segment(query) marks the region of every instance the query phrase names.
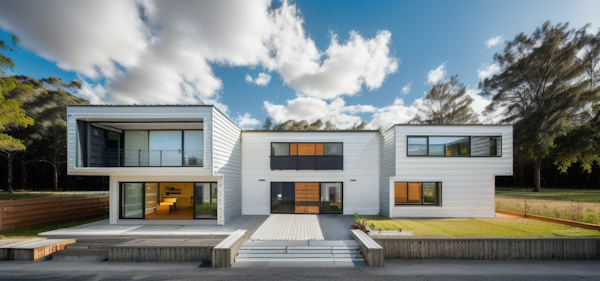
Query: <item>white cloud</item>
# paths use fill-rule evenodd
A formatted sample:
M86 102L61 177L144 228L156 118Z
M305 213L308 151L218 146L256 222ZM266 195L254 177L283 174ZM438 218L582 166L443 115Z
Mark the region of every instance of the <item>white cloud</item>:
M446 62L444 62L434 70L430 70L427 75L427 83L430 84L435 84L444 80L446 75Z
M487 48L490 48L498 45L502 43L504 39L503 36L495 36L497 37L493 37L485 41L483 44L487 46Z
M271 76L265 73L259 73L258 77L255 79L254 79L248 74L246 74L245 81L249 83L252 83L259 86L265 86L270 82L271 78Z
M405 95L407 95L411 90L411 88L413 81L410 82L403 87L402 86L401 92Z
M264 101L264 107L267 111L268 115L272 118L275 123L281 123L291 119L296 121L305 120L310 123L314 122L319 119L324 122L329 120L340 129L347 129L358 123L362 122L362 117L351 115L366 112L374 112L376 108L369 105L360 105L346 106L344 100L340 98L334 99L329 103L320 99L309 97L299 97L295 99L287 101L287 106L274 104Z
M379 109L373 114L371 122L369 122L367 127L371 129L376 129L380 128L387 129L393 125L396 124L406 123L415 117L415 115L419 112L419 108L422 107L422 99L418 99L413 102L413 104L408 106L404 105L404 100L400 98L396 98L392 104Z
M246 112L243 116L238 116L237 121L238 125L244 129L255 128L261 125L261 121L258 120L254 118L252 118L250 113Z
M480 80L483 80L487 78L490 78L495 74L499 73L501 70L500 66L498 63L494 63L486 67L483 67L477 70L477 73Z
M107 96L107 92L105 88L100 84L96 84L94 85L89 83L83 79L79 78L82 82L82 87L73 93L79 97L83 98L87 100L92 104L104 104L103 99Z
M300 95L333 100L343 95L352 96L361 91L363 85L369 90L378 89L389 75L397 71L399 60L390 54L391 32L380 30L374 38L363 38L357 31L350 31L350 38L341 44L333 33L329 46L321 52L304 30L304 19L294 4L285 1L277 8L271 7L271 0L180 1L128 0L113 0L99 1L89 0L71 1L67 0L45 1L23 0L3 3L0 12L0 29L20 35L22 46L55 63L59 67L99 81L105 79L107 94L101 99L105 102L120 103L216 103L221 108L227 108L217 102L224 83L213 72L213 65L236 67L261 67L279 73L285 83ZM266 74L252 80L258 85L268 84L269 79Z

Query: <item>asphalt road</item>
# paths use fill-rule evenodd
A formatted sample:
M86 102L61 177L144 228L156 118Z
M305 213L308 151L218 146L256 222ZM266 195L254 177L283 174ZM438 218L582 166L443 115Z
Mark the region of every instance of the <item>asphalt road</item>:
M600 261L476 261L454 260L385 260L386 267L381 269L360 267L342 268L312 267L289 268L280 267L216 269L208 268L200 268L198 263L120 263L78 260L74 261L0 262L0 280L191 280L279 280L283 281L298 280L446 280L484 280L488 281L507 280L600 280Z

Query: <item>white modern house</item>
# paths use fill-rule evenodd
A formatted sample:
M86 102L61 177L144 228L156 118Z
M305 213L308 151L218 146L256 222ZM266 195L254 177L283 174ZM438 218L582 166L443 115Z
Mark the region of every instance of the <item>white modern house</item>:
M309 132L243 131L230 119L213 106L206 105L140 106L119 106L76 105L67 107L68 137L68 175L101 175L110 177L110 224L226 224L243 215L263 215L283 213L306 214L380 214L390 217L494 217L494 175L512 175L512 126L478 125L437 126L395 125L385 131L313 131Z

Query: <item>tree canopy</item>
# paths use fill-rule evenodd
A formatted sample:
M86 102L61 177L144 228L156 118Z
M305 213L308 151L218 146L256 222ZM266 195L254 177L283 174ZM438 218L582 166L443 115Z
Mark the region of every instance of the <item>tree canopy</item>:
M507 43L502 53L497 53L494 57L495 63L500 66L501 72L486 79L480 84L484 94L492 97L492 102L487 108L488 112L501 111L503 118L501 123L514 123L515 156L521 161L535 163L535 191L540 191L540 171L543 159L551 153L557 137L565 135L574 128L573 121L578 114L598 98L598 88L590 88L590 78L585 75L589 69L586 61L579 59L578 54L586 48L588 42L586 33L587 25L579 30L569 29L568 24L558 24L554 26L547 22L529 36L522 33Z
M478 114L473 111L471 107L473 100L470 96L466 95L466 86L458 81L457 76L452 76L450 81L439 82L433 85L431 90L428 92L423 101L426 110L420 114L417 114L414 119L409 123L426 124L470 124L479 123Z

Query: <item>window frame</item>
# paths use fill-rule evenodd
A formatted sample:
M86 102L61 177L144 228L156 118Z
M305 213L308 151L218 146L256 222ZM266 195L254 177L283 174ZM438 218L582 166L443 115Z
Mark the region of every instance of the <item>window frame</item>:
M285 156L315 156L319 157L328 156L344 156L344 143L342 142L270 142L271 149L270 150L270 156L276 156L274 157ZM326 143L330 144L333 143L337 143L341 144L342 148L342 154L340 155L324 155L326 154L320 155L316 155L316 151L314 155L301 155L295 154L297 155L291 155L291 145L292 143L301 144L323 144L323 147ZM288 155L273 155L273 144L288 144ZM323 150L325 150L324 147Z
M440 181L394 181L394 196L393 194L394 202L394 206L398 207L401 206L408 206L431 207L442 207L442 182ZM421 193L421 203L408 203L410 202L402 203L397 203L395 200L396 195L395 192L395 183L407 183L407 200L408 198L408 194L409 190L408 188L408 184L413 183L420 183ZM436 192L437 204L429 204L424 202L424 194L423 187L424 183L432 183L436 184Z
M502 135L490 135L492 136L478 135L467 136L465 135L407 135L405 143L406 145L406 157L423 157L446 158L453 158L472 157L476 157L480 158L481 157L486 158L491 157L495 157L502 158L502 142L503 138ZM468 155L457 155L453 156L439 155L430 155L430 137L461 137L468 138ZM500 143L500 148L499 155L491 155L487 156L481 155L472 155L472 149L471 151L472 141L472 137L487 137L491 138L494 137L499 139ZM409 155L409 138L426 138L427 144L426 142L426 147L427 155Z

